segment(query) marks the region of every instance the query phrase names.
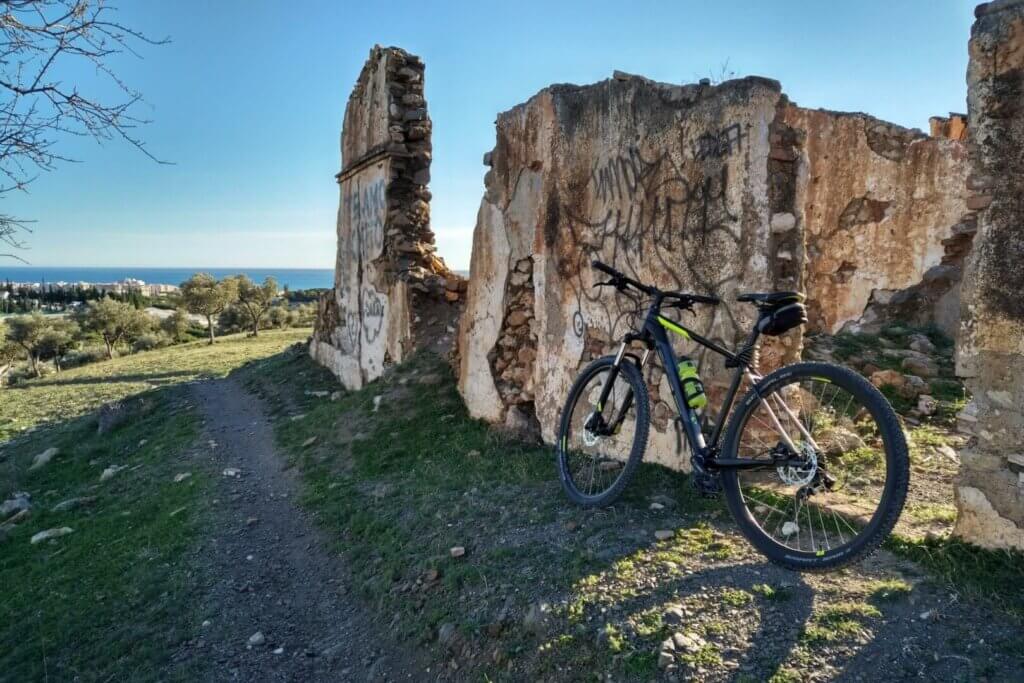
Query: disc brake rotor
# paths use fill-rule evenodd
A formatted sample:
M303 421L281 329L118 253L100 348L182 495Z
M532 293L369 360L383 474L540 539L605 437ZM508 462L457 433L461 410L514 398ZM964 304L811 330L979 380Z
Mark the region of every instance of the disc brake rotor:
M582 440L587 447L592 447L597 444L601 437L590 430L588 427L584 427L583 431ZM590 413L584 421L584 425L588 425L592 423L592 421L596 415L596 411Z
M777 472L780 478L786 485L794 486L804 486L809 484L813 481L818 470L816 453L811 445L804 441L800 446L801 454L806 460L805 464L798 466L789 465L777 467Z

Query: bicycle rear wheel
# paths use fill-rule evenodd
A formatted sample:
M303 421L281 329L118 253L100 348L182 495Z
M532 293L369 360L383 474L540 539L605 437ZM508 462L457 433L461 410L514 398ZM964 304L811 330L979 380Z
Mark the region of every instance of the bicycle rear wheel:
M909 485L909 464L906 441L895 412L882 394L859 375L846 368L824 363L801 363L781 368L762 379L738 406L730 422L723 449L724 457L763 460L767 465L756 469L724 469L721 478L728 506L741 530L754 546L775 563L797 570L825 570L847 565L872 553L892 530L902 510ZM802 459L800 466L774 467L770 462L779 455Z
M574 503L584 506L606 506L617 499L631 479L644 454L649 431L649 396L640 372L629 358L622 361L606 401L599 406L602 389L613 373L614 357L608 356L594 361L583 370L571 389L562 416L556 449L560 480L567 495Z

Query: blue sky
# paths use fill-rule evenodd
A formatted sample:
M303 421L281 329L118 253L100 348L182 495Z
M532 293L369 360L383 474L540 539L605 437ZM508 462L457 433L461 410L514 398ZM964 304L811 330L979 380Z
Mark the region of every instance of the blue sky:
M148 99L140 113L153 121L141 132L152 153L175 164L159 166L124 144L67 140L60 150L80 161L39 177L27 195L5 196L0 210L36 220L26 256L33 265L293 267L333 267L340 126L347 97L372 44L397 45L422 56L427 64L426 91L434 128L432 221L442 256L455 268L468 268L472 229L483 187L482 154L494 145L494 117L552 82L597 82L618 69L669 82L693 82L726 62L740 75L761 75L779 79L790 98L803 106L862 111L905 125L926 129L929 115L965 110L966 47L974 3L955 0L860 2L513 2L279 2L240 0L155 2L119 0L121 20L156 37L170 36L170 45L144 48L142 60L125 56L116 63L119 74ZM81 75L82 90L96 88L92 72Z

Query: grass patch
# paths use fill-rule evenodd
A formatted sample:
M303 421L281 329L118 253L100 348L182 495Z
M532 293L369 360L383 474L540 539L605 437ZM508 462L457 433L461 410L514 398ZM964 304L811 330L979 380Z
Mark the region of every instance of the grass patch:
M0 610L0 677L11 680L166 680L171 656L178 644L189 636L194 606L185 555L196 538L209 480L201 471L181 483L174 483L176 455L193 443L199 423L190 406L166 390L155 393L151 410L115 432L99 437L91 420L81 418L59 429L47 428L7 450L0 486L1 499L14 490L27 490L32 496L31 516L0 546L0 581L4 595ZM26 473L34 453L54 445L61 453L43 469ZM53 541L30 545L30 538L35 532L56 527L70 527L74 533ZM83 497L95 498L91 505L67 512L54 512L56 502ZM107 482L99 483L101 471L113 464L129 467Z
M724 603L734 607L741 607L750 604L753 600L752 594L744 590L727 588L721 592L721 598Z
M864 633L866 629L864 622L868 619L881 617L881 613L876 607L865 603L844 602L829 605L814 614L809 624L805 627L800 639L802 643L812 647L825 644L853 639Z
M876 602L897 602L906 599L910 594L912 590L911 584L901 579L886 579L872 582L868 587L871 594L871 598Z
M272 355L309 336L309 329L263 330L258 338L248 338L243 334L221 337L214 346L199 341L116 358L87 365L35 380L30 380L0 390L0 443L41 424L66 420L92 411L102 404L157 387L208 377L221 376L250 360Z
M751 591L755 594L766 600L779 601L789 600L792 596L791 591L785 587L773 587L767 584L756 584L751 587Z
M972 598L991 599L995 606L1020 618L1024 618L1024 553L1012 551L985 550L954 538L912 540L895 535L889 537L883 545L888 549L918 563L931 573L949 582L968 593Z
M306 390L337 389L336 379L301 355L286 354L266 360L242 376L248 385L267 400L273 412L278 443L301 470L307 485L303 503L315 509L344 552L362 596L398 624L396 637L434 642L440 623L463 624L467 638L485 648L532 653L500 668L500 675L531 679L555 672L608 670L628 679L657 668L649 649L665 632L657 597L649 595L652 575L668 587L684 576L680 566L733 556L731 541L699 518L722 508L691 493L683 474L644 464L622 500L609 510L589 511L570 506L563 497L549 447L512 441L481 422L470 419L446 367L435 356L419 355L358 392L346 392L336 401L309 398ZM674 504L666 506L677 532L669 541L652 542L655 520L640 534L637 521L647 516L651 495L669 492ZM539 648L518 624L539 599L551 602L551 622ZM421 590L414 581L432 567L441 574L436 588ZM482 656L476 663L459 662L489 675L492 660ZM457 544L466 548L465 557L453 559L448 550ZM302 447L314 435L315 445Z

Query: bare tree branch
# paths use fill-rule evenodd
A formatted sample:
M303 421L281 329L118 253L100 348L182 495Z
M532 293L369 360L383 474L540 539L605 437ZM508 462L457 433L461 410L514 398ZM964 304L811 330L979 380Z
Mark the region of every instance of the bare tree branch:
M155 40L118 22L115 17L116 10L104 0L0 0L0 176L8 181L0 185L0 196L13 191L23 191L42 172L53 170L58 163L75 161L55 151L58 140L63 135L89 137L102 141L120 139L158 163L164 163L149 151L134 130L150 121L134 114L143 97L119 78L109 66L110 57L124 53L138 56L135 45L165 45L169 39ZM70 69L80 68L82 64L90 65L122 94L119 102L84 95L75 84L66 84L59 75ZM0 241L18 250L26 247L19 236L28 230L25 221L0 213Z

